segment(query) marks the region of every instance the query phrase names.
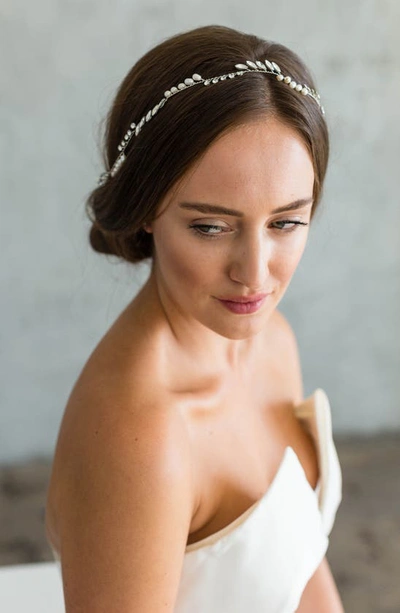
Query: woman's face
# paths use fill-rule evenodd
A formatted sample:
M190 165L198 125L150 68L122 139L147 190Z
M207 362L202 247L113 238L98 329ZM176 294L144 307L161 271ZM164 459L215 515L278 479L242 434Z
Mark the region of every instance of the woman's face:
M154 239L154 272L159 294L164 306L188 321L196 321L226 338L235 339L246 338L262 330L267 320L283 296L302 256L308 236L313 193L314 173L311 158L299 135L294 130L273 117L246 123L225 134L211 145L201 159L170 192L160 206L161 214L148 228ZM235 302L238 298L253 298L260 294L267 296L248 305ZM290 210L278 211L290 205Z

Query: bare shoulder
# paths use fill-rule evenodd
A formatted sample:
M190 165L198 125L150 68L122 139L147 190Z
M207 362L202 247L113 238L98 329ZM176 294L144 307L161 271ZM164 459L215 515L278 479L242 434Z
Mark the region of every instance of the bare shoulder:
M66 613L106 610L128 613L138 610L145 612L173 611L186 544L194 509L191 451L184 421L171 398L156 385L150 385L150 378L138 361L130 376L109 364L109 368L83 378L73 390L62 422L53 465L54 489L50 481L48 505L48 533L56 532L61 555Z
M300 357L298 344L295 333L288 319L279 311L276 308L271 316L269 332L272 336L272 342L282 370L286 385L290 386L294 404L298 404L302 402L304 398L303 382L302 377Z

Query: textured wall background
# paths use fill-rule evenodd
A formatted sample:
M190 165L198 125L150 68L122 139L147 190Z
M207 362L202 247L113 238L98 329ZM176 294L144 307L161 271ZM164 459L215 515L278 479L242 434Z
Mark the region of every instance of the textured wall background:
M323 205L311 228L309 244L281 307L296 331L301 354L306 395L323 386L331 399L335 432L362 433L400 429L400 326L398 308L400 301L400 215L398 181L400 138L400 46L400 5L398 0L256 0L244 6L242 0L228 0L220 3L191 0L122 0L38 1L2 0L0 7L0 117L1 263L0 462L52 453L64 406L76 377L94 346L143 280L147 268L131 269L91 252L86 240L87 226L82 203L102 171L96 146L97 129L122 78L142 53L167 35L201 25L220 23L280 41L297 51L310 64L322 94L332 134L332 156Z

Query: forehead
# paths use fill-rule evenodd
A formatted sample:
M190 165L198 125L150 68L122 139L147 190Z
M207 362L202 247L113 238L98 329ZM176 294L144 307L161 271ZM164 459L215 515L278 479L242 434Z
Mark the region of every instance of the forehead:
M251 205L271 203L272 208L299 198L310 198L313 192L314 174L311 157L300 135L294 129L272 117L252 121L235 127L224 134L211 144L204 154L183 177L173 195L173 200L192 198L223 204L231 203L240 206L247 202Z

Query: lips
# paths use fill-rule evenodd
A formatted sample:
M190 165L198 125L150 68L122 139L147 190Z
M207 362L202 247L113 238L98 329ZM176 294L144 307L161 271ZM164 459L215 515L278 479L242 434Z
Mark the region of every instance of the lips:
M243 303L251 303L256 302L261 300L268 295L270 294L267 293L262 293L253 295L245 296L236 296L219 298L219 300L230 302Z
M259 310L264 303L266 299L269 294L264 293L264 294L251 295L247 296L234 296L229 298L218 299L221 304L230 311L239 315L243 315L250 314L254 313Z

